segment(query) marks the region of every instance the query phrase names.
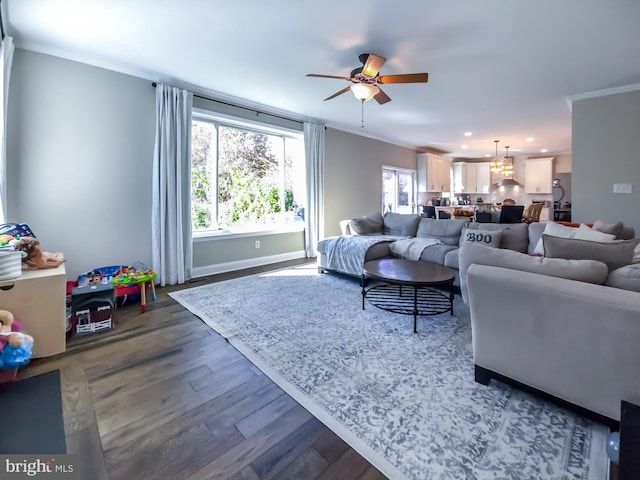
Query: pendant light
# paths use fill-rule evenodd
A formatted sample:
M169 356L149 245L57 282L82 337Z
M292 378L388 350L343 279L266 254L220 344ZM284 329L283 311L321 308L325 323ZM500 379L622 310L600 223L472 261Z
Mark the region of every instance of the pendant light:
M505 162L504 162L501 174L506 177L512 177L513 175L513 163L510 159L508 154L509 146L505 146L506 151Z
M506 161L503 165L503 169L502 174L506 177L511 177L509 178L503 178L499 185L499 186L504 187L518 187L522 186L521 184L512 178L513 172L513 162L509 160L508 153L509 145L506 148L506 158L505 156Z
M499 140L494 140L495 144L495 156L490 168L492 173L501 173L503 165L501 160L498 155L498 146Z

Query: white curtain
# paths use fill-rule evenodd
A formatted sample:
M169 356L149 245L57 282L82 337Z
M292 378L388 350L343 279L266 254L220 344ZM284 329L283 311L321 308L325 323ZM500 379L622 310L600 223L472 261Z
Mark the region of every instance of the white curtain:
M325 127L316 123L304 122L304 135L306 170L307 207L306 222L305 247L307 257L317 257L316 249L318 240L324 238L324 203L323 199L324 185Z
M0 46L0 60L2 67L2 75L0 75L2 94L1 102L0 127L1 142L0 151L0 223L6 222L7 218L7 189L6 166L6 138L7 108L9 91L10 75L14 50L13 38L9 36L5 36Z
M191 278L192 257L191 208L190 200L191 170L191 152L192 96L190 92L158 83L156 90L156 132L153 165L152 252L153 269L157 272L160 286L182 283Z

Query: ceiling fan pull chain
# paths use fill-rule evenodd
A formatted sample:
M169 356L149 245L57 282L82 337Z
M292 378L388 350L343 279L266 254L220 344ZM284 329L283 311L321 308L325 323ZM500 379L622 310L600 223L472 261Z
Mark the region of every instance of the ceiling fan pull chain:
M365 100L363 98L361 101L361 128L364 128L364 104Z

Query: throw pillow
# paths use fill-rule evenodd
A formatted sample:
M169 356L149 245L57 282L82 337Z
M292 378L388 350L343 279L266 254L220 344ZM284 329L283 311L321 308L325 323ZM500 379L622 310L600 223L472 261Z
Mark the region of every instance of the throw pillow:
M601 261L606 264L610 272L620 267L631 264L634 254L634 250L640 241L640 239L626 240L618 240L605 243L571 238L562 238L549 235L543 234L545 257L571 259L588 259Z
M596 220L592 228L597 231L604 233L613 235L617 237L622 230L623 226L622 222L611 223L600 220Z
M584 240L589 240L599 242L610 242L616 240L616 236L613 234L604 233L588 226L585 224L580 224L574 237L573 238Z
M386 212L383 218L383 233L388 235L407 236L415 237L421 217L416 214L402 214L390 212Z
M543 233L543 235L549 235L562 238L574 238L576 234L577 228L565 226L558 223L552 222L548 222L545 226ZM545 252L543 238L541 237L535 247L533 254L545 255Z
M494 231L475 229L476 230L468 229L463 229L462 235L463 243L470 242L478 243L484 245L495 248L499 248L502 235L502 231Z
M352 234L360 235L375 234L383 233L383 216L379 213L376 213L363 217L354 218L349 221L349 226Z

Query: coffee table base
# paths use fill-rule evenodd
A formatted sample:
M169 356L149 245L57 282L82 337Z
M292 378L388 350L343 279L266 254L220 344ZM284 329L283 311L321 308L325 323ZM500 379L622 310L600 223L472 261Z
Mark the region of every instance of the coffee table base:
M430 287L420 286L406 286L394 284L379 284L368 289L362 288L362 308L365 309L365 297L374 306L383 310L399 314L414 315L414 333L417 333L417 316L431 316L449 312L453 315L453 306L454 294L452 288L448 295Z

